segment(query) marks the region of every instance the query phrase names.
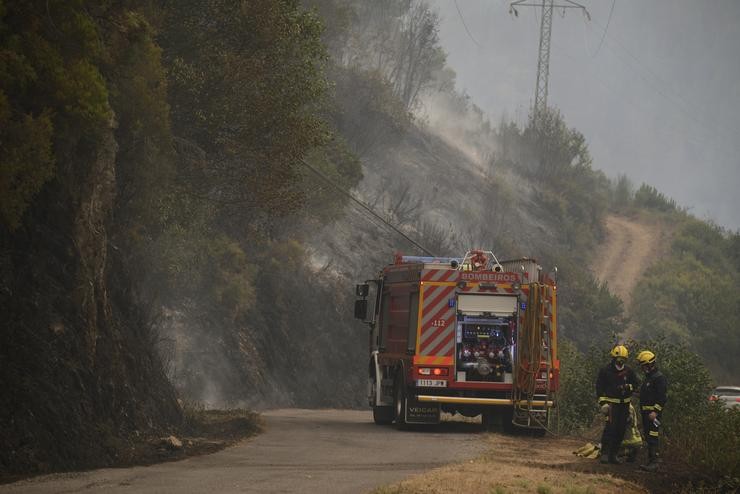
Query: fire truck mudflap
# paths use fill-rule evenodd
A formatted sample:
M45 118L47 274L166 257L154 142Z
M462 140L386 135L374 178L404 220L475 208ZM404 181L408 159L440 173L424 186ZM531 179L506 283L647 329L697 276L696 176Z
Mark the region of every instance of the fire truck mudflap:
M439 403L423 402L413 398L409 398L407 403L405 421L408 424L436 424L440 422L441 410Z

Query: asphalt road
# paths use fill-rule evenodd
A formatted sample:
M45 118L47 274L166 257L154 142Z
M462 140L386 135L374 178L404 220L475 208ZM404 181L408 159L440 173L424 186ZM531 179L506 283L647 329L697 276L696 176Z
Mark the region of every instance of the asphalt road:
M461 423L444 423L434 428L410 431L397 431L393 428L374 425L369 411L287 409L263 412L267 431L240 444L214 454L145 467L97 470L88 472L50 475L0 486L0 493L30 492L35 493L85 493L102 491L116 493L361 493L449 463L475 457L485 449L481 425Z

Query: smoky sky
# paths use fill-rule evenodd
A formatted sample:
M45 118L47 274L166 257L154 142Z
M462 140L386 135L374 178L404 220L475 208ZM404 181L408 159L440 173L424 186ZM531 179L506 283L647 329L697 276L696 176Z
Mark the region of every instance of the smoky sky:
M560 109L568 125L585 134L595 165L612 178L624 172L637 186L646 181L697 216L733 230L740 229L740 1L650 0L594 0L581 2L592 16L590 22L578 9L554 10L552 30L548 105ZM457 88L463 91L496 122L505 117L524 125L534 98L539 40L540 7L520 7L518 17L510 14L507 0L457 0L457 9L454 0L428 0L441 16L440 37L448 56L448 65L457 72Z

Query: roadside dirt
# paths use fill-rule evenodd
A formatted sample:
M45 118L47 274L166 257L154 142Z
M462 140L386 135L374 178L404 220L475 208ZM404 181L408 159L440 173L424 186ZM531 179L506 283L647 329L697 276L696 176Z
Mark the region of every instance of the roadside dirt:
M649 473L639 469L639 464L645 460L645 454L642 450L636 462L617 465L602 464L596 459L578 457L573 453L588 442L595 443L601 432L601 427L595 427L586 434L593 438L561 436L533 437L520 434L483 433L483 443L487 450L476 458L449 464L431 471L411 477L401 482L376 489L372 494L514 494L535 492L539 494L610 494L625 493L672 494L702 492L715 492L710 489L701 491L701 486L714 485L694 466L680 464L664 458L658 471Z
M537 438L491 433L484 436L488 450L478 458L440 468L428 473L405 480L397 484L377 489L373 494L440 494L463 493L468 494L487 493L569 493L610 494L614 493L639 494L653 492L633 481L620 478L622 472L636 467L601 465L596 460L577 457L572 452L583 445L584 441L572 438L556 437Z
M253 412L241 409L225 410L190 409L186 409L185 422L179 430L154 434L133 434L110 443L112 462L106 461L102 466L120 468L151 465L215 453L262 431L263 424L259 415ZM0 475L0 484L15 482L30 476L28 475Z
M670 230L656 219L647 219L643 217L630 217L611 215L606 217L607 238L600 247L592 263L592 272L599 281L608 283L609 290L616 295L624 302L627 314L631 303L632 292L643 272L657 259L667 251L670 238Z

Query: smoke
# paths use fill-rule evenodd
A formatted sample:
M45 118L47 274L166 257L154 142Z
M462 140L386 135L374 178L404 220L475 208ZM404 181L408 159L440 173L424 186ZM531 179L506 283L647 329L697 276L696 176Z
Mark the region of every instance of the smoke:
M214 330L204 325L186 309L174 309L163 307L153 329L157 335L157 349L169 379L182 397L199 403L207 408L227 408L234 405L230 401L228 391L223 388L225 384L233 379L224 379L239 374L225 354L218 338L214 338Z
M425 93L422 97L422 103L417 115L420 121L425 124L430 132L436 135L447 144L459 150L468 160L477 165L484 174L487 170L489 162L496 151L495 144L495 134L486 115L476 106L470 102L466 93L434 91Z

